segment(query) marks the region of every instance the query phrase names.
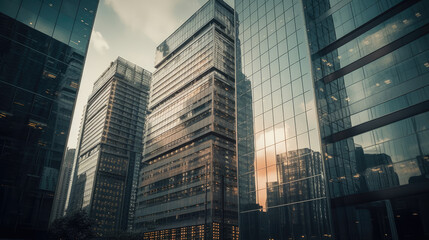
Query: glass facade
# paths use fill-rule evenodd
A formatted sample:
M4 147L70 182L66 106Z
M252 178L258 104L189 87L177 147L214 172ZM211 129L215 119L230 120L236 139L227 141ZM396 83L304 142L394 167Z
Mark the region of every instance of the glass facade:
M235 2L238 40L236 44L237 113L238 169L240 225L240 239L326 239L331 237L328 214L328 204L316 110L315 95L310 67L311 61L306 34L303 7L301 1L251 1L239 0Z
M0 56L0 164L0 237L33 237L42 236L47 229L60 167L65 149L65 145L82 72L90 36L98 3L98 0L81 1L77 0L34 1L28 0L0 0Z
M234 48L234 16L232 8L221 0L213 0L208 2L157 48L158 56L151 91L149 107L151 112L148 118L145 135L145 147L138 188L135 230L143 232L144 239L238 239L237 214L237 186L235 149Z
M388 1L384 0L370 1L359 0L345 1L305 1L305 10L312 60L313 80L315 84L317 104L330 200L334 235L340 239L427 239L429 235L429 223L427 202L429 195L429 180L428 176L429 154L428 122L429 118L429 80L428 45L429 1Z
M427 202L429 195L428 164L429 83L428 79L429 1L371 0L297 0L279 1L235 0L237 28L236 65L238 165L240 227L242 239L425 239L429 237L429 223Z
M98 236L102 237L121 230L126 230L129 224L129 219L133 219L137 177L142 151L142 140L149 95L149 90L152 74L138 66L119 57L102 75L94 84L93 90L85 110L79 138L78 155L76 162L74 178L69 201L68 211L73 211L77 209L85 209L96 222L95 230Z

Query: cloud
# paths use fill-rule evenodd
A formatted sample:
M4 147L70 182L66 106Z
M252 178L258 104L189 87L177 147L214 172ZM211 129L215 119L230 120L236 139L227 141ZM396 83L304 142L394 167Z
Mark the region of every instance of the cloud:
M206 2L206 0L129 0L125 2L117 0L106 0L105 3L113 9L119 17L123 23L133 30L142 34L157 44L159 44L172 33L188 18Z
M103 54L110 48L109 45L101 33L102 32L99 32L94 30L93 29L91 38L91 42L93 45L95 50L101 54Z

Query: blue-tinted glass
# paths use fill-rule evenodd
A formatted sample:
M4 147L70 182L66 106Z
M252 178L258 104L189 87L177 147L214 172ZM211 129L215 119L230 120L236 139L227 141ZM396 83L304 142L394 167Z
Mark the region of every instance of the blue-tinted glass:
M304 114L299 114L301 115L297 115L295 119L296 119L296 128L297 134L300 134L306 132L308 130L307 125L306 115Z
M0 0L0 12L3 13L12 18L16 18L19 8L21 4L22 0Z
M294 97L299 95L303 93L302 83L302 79L298 79L292 82L292 92Z
M276 107L273 111L274 117L274 124L275 124L279 123L283 121L283 117L282 106L280 106Z
M294 114L293 101L289 101L283 104L284 119L288 119L294 116Z
M59 12L59 9L61 4L61 0L51 1L49 1L45 0L42 5L36 24L35 28L40 31L48 35L52 35Z
M282 87L282 94L283 102L287 101L291 99L292 99L292 89L291 84L287 84L286 86Z
M275 91L279 89L281 85L280 79L280 75L279 74L275 75L274 75L272 71L271 83L272 91Z
M23 0L21 5L17 16L17 20L22 22L27 25L34 28L39 10L41 6L42 2L41 0Z
M272 94L268 95L263 98L264 112L269 110L272 109L272 104L271 95Z
M264 82L263 81L262 86L263 96L265 96L271 93L271 82L272 81L268 80Z
M78 10L79 1L77 0L63 0L63 1L55 28L53 35L54 38L64 43L68 44L75 19L77 8Z
M285 127L286 139L288 139L292 137L296 136L295 119L293 118L290 119L285 121Z
M299 114L304 112L305 110L305 104L303 95L300 95L296 97L293 100L294 104L295 114Z
M287 68L281 72L280 75L281 80L279 81L281 81L281 85L283 86L289 83L290 83L291 79L290 74L290 70L291 69ZM285 55L287 60L287 54L285 54Z

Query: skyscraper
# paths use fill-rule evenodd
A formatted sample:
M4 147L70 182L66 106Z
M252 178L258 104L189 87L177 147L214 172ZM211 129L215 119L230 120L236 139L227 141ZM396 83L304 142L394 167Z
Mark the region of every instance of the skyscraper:
M243 239L326 239L334 237L338 239L424 239L429 237L428 215L429 185L428 165L429 143L429 101L428 24L429 18L428 1L373 0L329 1L321 0L259 1L235 0L238 39L236 43L237 98L240 229Z
M155 71L152 84L149 108L151 112L148 117L143 161L139 180L135 226L137 231L145 232L143 237L161 239L167 238L182 239L234 239L238 238L236 200L237 194L236 175L234 111L235 107L234 92L234 32L233 9L221 0L210 0L171 35L157 47Z
M66 207L66 201L72 175L72 171L74 162L76 149L67 149L62 164L60 171L59 176L56 192L53 203L53 207L50 219L51 222L60 217L64 216L65 211Z
M325 182L316 111L314 87L311 80L310 61L302 3L298 1L250 1L238 0L236 4L237 36L236 52L237 126L238 165L240 232L241 239L284 239L329 238L330 233L328 211L328 201L325 191Z
M2 0L0 4L0 160L0 237L37 237L47 230L59 170L64 152L72 115L89 41L99 0L71 0L41 1L19 0L14 1Z
M429 1L371 1L353 0L335 5L328 1L304 1L306 19L319 119L331 210L334 235L340 239L429 239L429 177L428 172L429 160L429 57Z
M94 84L93 91L89 98L84 114L78 145L78 150L74 178L69 201L68 212L79 209L85 209L96 222L96 232L100 237L126 230L130 218L134 212L134 203L136 187L137 175L141 159L143 130L147 111L151 73L136 65L122 58L118 57Z

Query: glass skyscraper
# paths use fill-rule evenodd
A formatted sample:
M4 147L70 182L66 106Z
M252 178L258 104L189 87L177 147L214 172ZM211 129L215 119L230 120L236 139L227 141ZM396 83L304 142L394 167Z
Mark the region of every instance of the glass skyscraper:
M77 157L70 197L67 211L71 212L78 209L83 209L88 212L90 217L95 220L95 228L97 235L101 237L123 231L127 229L129 217L133 219L136 185L142 150L142 140L149 95L149 90L152 74L140 67L122 58L118 57L94 84L93 92L90 96L82 119L81 132L79 136Z
M138 188L136 217L135 224L136 230L142 232L145 239L238 239L237 216L237 188L235 146L234 51L234 10L221 0L210 0L162 43L157 47L155 71L152 84L149 108L151 112L148 118L145 136L145 147Z
M74 105L79 86L88 45L99 0L53 0L49 1L15 0L0 0L0 146L0 237L37 237L47 230L59 170L64 152Z
M318 110L333 224L333 232L338 239L425 239L429 238L429 143L429 35L429 0L417 1L383 0L373 1L353 0L341 1L337 4L329 1L305 1L306 9L306 16Z
M325 189L326 188L315 101L315 96L310 67L311 59L309 53L302 3L298 1L243 1L237 0L236 5L237 34L238 38L236 46L237 131L240 232L241 239L303 239L310 238L321 239L330 237L328 202Z
M429 237L429 173L429 61L429 35L429 1L371 0L309 0L265 1L237 0L235 4L237 27L236 57L237 97L237 126L240 229L243 239L425 239Z

